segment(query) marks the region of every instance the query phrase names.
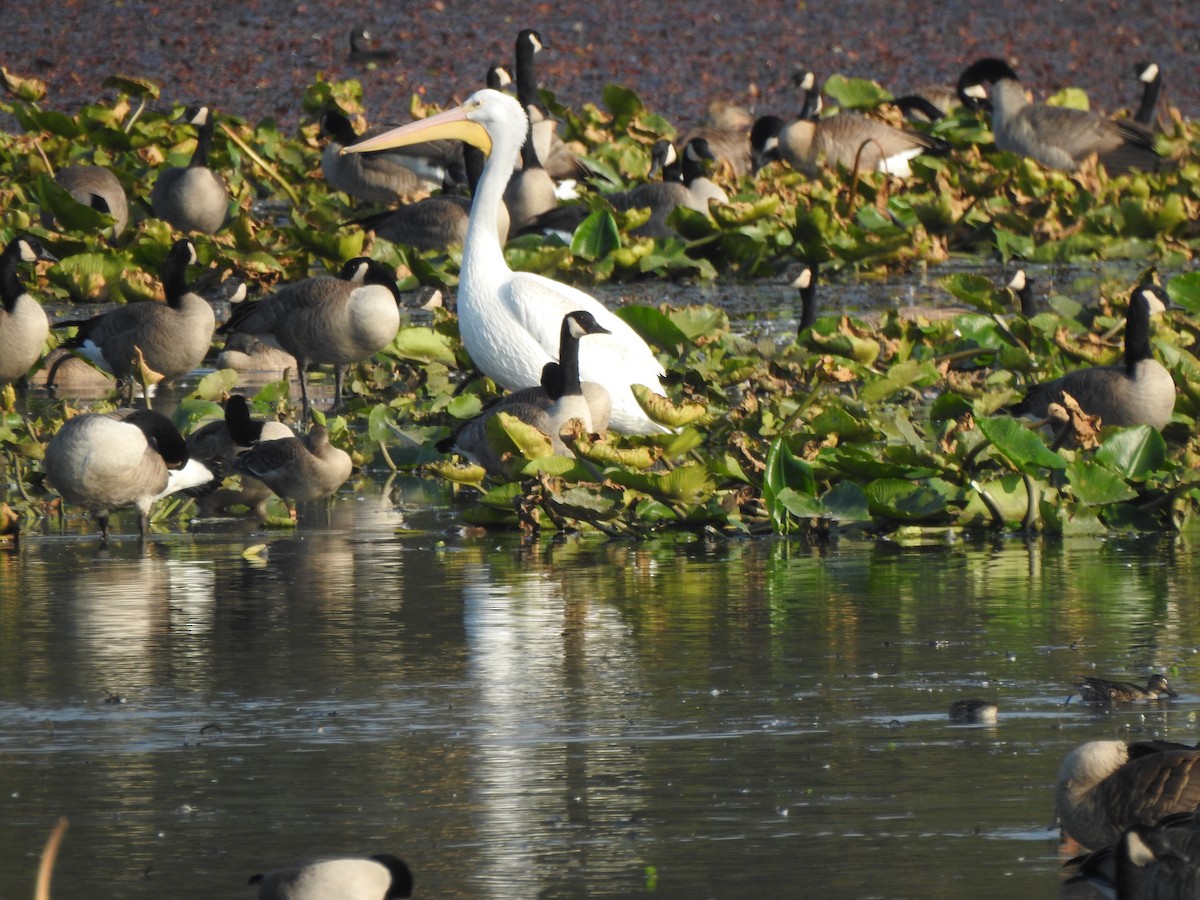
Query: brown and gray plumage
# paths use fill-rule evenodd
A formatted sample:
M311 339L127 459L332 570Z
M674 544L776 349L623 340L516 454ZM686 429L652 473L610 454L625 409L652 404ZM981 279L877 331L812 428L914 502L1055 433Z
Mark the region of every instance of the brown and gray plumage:
M291 428L283 422L252 418L247 400L242 395L232 395L226 402L222 420L207 423L187 436L187 445L191 456L203 459L221 459L232 469L239 455L258 442L291 438L295 436ZM273 492L263 482L249 475L242 474L240 490L222 488L202 499L201 507L207 514L236 505L245 505L261 519L266 519L266 502Z
M304 438L294 437L261 441L238 455L234 463L234 471L258 479L284 500L303 502L324 499L333 495L350 476L353 465L349 454L330 443L328 430L325 426L313 424Z
M120 182L110 170L101 166L81 166L66 166L55 174L55 181L71 194L78 202L111 216L113 220L113 238L118 237L126 227L128 220L128 204L126 194Z
M330 138L322 154L322 172L330 187L360 200L389 205L395 205L417 194L437 189L444 183L448 169L461 161L461 151L450 141L427 142L400 149L364 154L341 154L342 148L362 141L389 129L385 127L370 128L362 136L358 135L349 119L337 110L327 110L320 119L320 133Z
M964 71L958 82L958 92L965 105L978 109L985 102L984 84L991 83L992 130L997 148L1031 158L1050 168L1073 172L1094 156L1113 175L1130 170L1157 171L1165 161L1156 152L1153 134L1136 123L1113 119L1088 111L1031 102L1014 70L1003 60L988 57L975 63Z
M1089 702L1110 703L1122 703L1155 700L1176 697L1177 693L1171 689L1165 676L1159 672L1150 675L1145 687L1129 682L1114 681L1096 677L1085 677L1077 686L1082 700Z
M684 207L708 214L710 198L723 203L729 202L726 194L709 179L703 167L703 160L714 161L715 157L706 140L699 138L688 143L681 160L670 140L659 140L653 145L651 155L651 176L660 171L664 173L663 181L646 183L622 192L604 195L614 208L621 211L645 208L650 210L650 218L631 233L637 236L665 237L676 233L666 221L677 207ZM678 173L673 179L671 173Z
M229 335L222 350L218 355L216 362L217 368L230 368L242 373L277 373L281 378L286 371L297 372L298 366L295 357L275 345L266 342L251 334L245 333L234 333Z
M526 141L521 150L522 168L514 173L504 191L503 204L507 209L510 219L510 228L519 231L529 225L541 216L557 207L558 201L553 180L540 161L534 148L531 135L527 135Z
M239 304L221 331L226 334L249 333L292 354L296 360L305 412L309 406L305 369L310 364L334 365L335 369L335 408L339 407L345 366L366 360L387 346L395 337L400 326L399 300L394 271L366 257L359 257L344 264L338 277L322 275L286 285L259 301Z
M139 350L147 367L168 380L188 374L200 365L210 346L215 326L213 307L201 296L188 289L186 269L196 261L195 247L189 239L180 239L171 246L161 271L167 303L141 302L126 305L84 322L64 322L80 326L77 335L66 344L123 380L131 382L138 374L136 360Z
M49 331L49 322L40 304L26 291L17 273L20 263L43 259L53 261L54 257L47 252L35 238L23 235L13 239L0 254L0 385L9 384L24 376L41 356Z
M1114 843L1125 829L1135 825L1151 825L1172 814L1194 812L1200 805L1200 750L1166 742L1093 741L1082 745L1069 752L1060 768L1057 785L1056 812L1063 830L1083 846L1094 849Z
M496 451L488 434L488 423L501 411L544 432L550 439L553 453L571 457L571 452L561 437L561 431L571 420L578 419L588 433L607 431L611 411L611 399L602 385L579 381L579 340L588 334L610 334L587 311L575 311L564 316L560 332L559 361L545 364L540 385L514 392L501 398L437 446L443 452L454 451L487 469L492 474L504 474L504 461Z
M1200 821L1195 814L1184 813L1170 816L1154 826L1137 825L1127 829L1116 843L1068 861L1067 865L1077 866L1076 873L1065 883L1088 882L1102 895L1120 900L1189 900L1200 896Z
M779 159L801 171L812 173L821 164L832 167L840 166L853 171L856 165L863 171L881 171L900 177L911 176L910 159L927 152L943 152L945 145L939 140L923 133L894 128L884 123L856 115L843 113L823 118L800 118L788 123L774 116L764 116L757 120L751 131L750 143L755 172L768 161Z
M139 513L139 533L145 537L151 504L156 500L175 492L205 490L216 485L219 475L215 466L191 455L184 439L166 416L151 410L124 409L108 414L83 414L67 420L46 447L44 466L47 477L66 502L84 507L95 514L105 541L108 537L109 512L133 505Z
M197 146L187 167L170 167L160 172L151 191L150 202L155 216L167 222L180 231L215 233L223 227L228 216L229 192L225 180L208 166L215 116L207 106L190 107L185 114L186 120L198 128Z
M714 100L709 106L710 123L693 127L680 138L679 146L685 147L693 140L704 139L713 154L714 159L727 163L735 176L740 177L754 172L749 143L749 133L754 121L750 113L742 107Z
M1014 414L1045 418L1049 415L1051 404L1062 404L1064 394L1070 394L1086 414L1100 417L1103 425L1128 426L1147 424L1161 430L1170 420L1175 405L1176 388L1170 373L1152 357L1150 341L1150 319L1152 311L1170 306L1165 290L1153 285L1143 285L1134 290L1127 316L1125 339L1125 361L1123 365L1098 366L1074 371L1054 380L1032 386L1022 401L1011 409Z
M292 867L252 876L248 883L259 886L258 900L395 900L412 897L413 877L407 865L400 859L389 854L379 854L374 856L317 860Z
M368 64L375 63L392 62L398 57L395 50L377 46L374 37L368 28L364 26L359 26L351 30L349 37L349 57L351 62Z

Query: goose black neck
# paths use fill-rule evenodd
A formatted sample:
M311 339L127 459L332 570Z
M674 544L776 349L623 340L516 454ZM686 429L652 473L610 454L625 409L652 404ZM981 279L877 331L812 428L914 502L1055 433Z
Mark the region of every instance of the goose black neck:
M798 331L802 332L812 327L816 318L816 305L817 279L815 265L810 270L810 279L808 284L800 290L801 306L801 313Z
M463 151L464 165L466 172L466 177L472 198L477 189L487 158L483 151L469 144L463 144Z
M150 443L168 466L173 467L182 466L188 462L189 456L186 442L179 432L166 416L153 410L136 410L125 417L124 421L140 429Z
M516 45L516 75L515 79L518 99L523 107L528 110L530 106L541 107L534 58L536 51L532 41L523 33L518 38Z
M555 376L556 384L551 388L543 386L554 400L564 396L582 395L580 379L579 362L579 338L572 333L572 323L569 317L564 317L560 333L559 359ZM544 369L543 378L547 375Z
M254 420L251 416L247 401L240 395L232 395L226 403L225 414L225 423L233 443L239 446L248 446L261 438L263 422Z
M1146 288L1140 288L1135 291L1127 313L1125 340L1125 363L1127 373L1132 376L1138 363L1152 357L1150 342L1150 304L1145 294Z
M189 168L208 167L214 124L214 115L210 112L205 121L198 129L197 145L189 164Z
M1134 116L1135 121L1144 125L1150 125L1153 119L1161 88L1162 79L1159 73L1149 82L1145 84L1140 104Z
M173 248L170 252L162 270L162 276L167 304L173 308L178 308L184 296L188 293L187 268L190 263L190 253L178 248Z
M21 297L25 291L18 276L18 266L21 260L21 252L18 241L13 240L0 255L0 298L6 311L11 312L15 306L17 299Z
M531 171L543 167L537 155L533 140L532 122L527 129L525 141L521 149L522 167L523 171Z

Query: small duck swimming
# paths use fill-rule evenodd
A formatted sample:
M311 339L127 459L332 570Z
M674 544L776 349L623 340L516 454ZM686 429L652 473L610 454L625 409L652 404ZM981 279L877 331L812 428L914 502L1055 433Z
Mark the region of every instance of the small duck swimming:
M1155 673L1150 676L1144 688L1129 682L1115 681L1093 677L1085 677L1077 686L1082 700L1086 702L1105 703L1124 703L1155 700L1178 697L1177 693L1171 689L1165 676L1160 673Z

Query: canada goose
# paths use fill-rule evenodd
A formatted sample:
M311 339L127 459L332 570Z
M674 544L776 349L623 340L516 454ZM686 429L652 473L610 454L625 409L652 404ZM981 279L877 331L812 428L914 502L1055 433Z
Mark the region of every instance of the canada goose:
M101 529L102 539L107 542L110 511L133 505L139 513L139 533L145 537L150 507L154 501L175 492L208 490L219 482L219 470L215 465L190 456L186 442L168 418L152 410L123 409L109 414L83 413L69 419L51 439L46 449L44 466L47 477L66 502L83 507L93 512Z
M558 201L553 180L539 160L530 135L521 148L522 167L511 178L504 192L504 204L510 216L510 227L518 232L540 216L557 207Z
M240 332L236 332L227 336L224 347L218 355L216 361L216 367L232 369L240 373L276 373L281 378L286 371L298 372L298 365L294 356L278 347L268 343L251 334Z
M655 433L667 430L649 418L634 397L629 384L640 383L661 394L663 368L643 339L625 322L592 297L572 287L532 273L514 272L507 265L497 231L497 211L527 128L527 118L518 100L487 88L473 94L464 105L349 148L349 152L389 147L432 136L453 136L491 151L473 202L470 223L463 253L458 294L459 328L465 348L478 369L509 391L539 385L543 367L557 352L562 316L576 310L587 310L612 334L595 337L580 350L581 378L604 385L613 399L612 427L625 433Z
M117 238L126 227L128 220L128 205L126 195L120 182L110 170L103 166L66 166L59 170L55 176L56 182L71 194L78 202L111 216L114 220L112 237Z
M374 38L369 29L362 25L351 30L349 36L349 57L352 62L369 64L395 61L397 54L394 50L375 46Z
M798 337L815 323L817 304L816 300L818 277L818 268L816 263L804 263L800 268L791 282L791 286L799 291L801 303L801 309L797 331Z
M587 174L587 170L557 134L555 121L550 117L541 102L537 81L534 56L545 47L540 34L534 29L525 29L518 33L515 46L515 81L518 99L525 109L530 123L528 140L532 143L538 160L553 181L580 178Z
M749 132L754 120L746 110L735 105L715 101L709 104L709 117L711 124L695 126L685 133L680 140L679 146L684 148L694 140L701 139L706 140L715 160L726 162L736 178L754 172L749 143Z
M377 236L422 251L433 250L444 251L453 246L461 246L465 241L471 202L470 197L446 192L401 205L393 209L361 218L354 221L366 230L374 230ZM468 187L473 196L487 158L476 148L463 145L463 157ZM507 206L503 203L499 207L498 230L502 243L506 241L510 228L510 218Z
M1149 676L1146 686L1142 687L1129 682L1115 681L1094 677L1085 677L1077 686L1082 700L1087 702L1112 703L1125 703L1178 697L1177 693L1171 689L1165 676L1159 672Z
M1182 813L1167 817L1154 826L1137 825L1125 830L1115 844L1098 849L1084 856L1070 860L1065 864L1077 866L1076 874L1066 880L1067 884L1083 881L1090 883L1101 895L1119 900L1178 900L1200 896L1200 822L1194 814Z
M211 306L204 298L188 289L187 268L196 262L195 245L188 239L180 239L173 244L162 267L161 273L167 303L139 302L120 307L84 322L63 322L58 325L79 325L77 336L64 344L114 374L117 378L132 384L138 375L137 358L139 351L147 368L169 380L189 373L201 364L210 346L215 326L215 316Z
M1123 365L1100 366L1076 370L1054 380L1031 386L1023 400L1011 409L1014 414L1043 418L1048 416L1051 404L1062 404L1064 394L1070 394L1086 414L1100 417L1104 425L1117 426L1150 425L1160 430L1169 422L1174 409L1176 389L1170 373L1152 357L1150 342L1151 303L1170 306L1165 291L1154 285L1143 285L1134 290L1128 310L1125 337L1125 361Z
M800 117L789 124L774 116L760 117L751 130L750 143L754 173L770 160L781 159L800 171L814 173L821 160L826 165L854 170L856 164L866 171L880 171L902 178L911 176L910 160L926 152L943 153L946 145L938 139L921 133L894 128L884 123L858 115L843 113L823 118L809 116L808 109L819 109L819 94L813 93L815 99Z
M249 884L259 886L258 900L363 900L389 900L412 897L413 877L407 865L397 857L387 854L378 854L373 856L316 860L293 867L254 875L249 880Z
M335 395L333 409L339 409L345 366L366 360L390 344L400 327L399 298L394 271L365 256L346 262L337 277L322 275L285 285L261 300L239 304L221 329L222 333L250 333L269 343L273 343L296 358L305 416L309 408L305 370L308 364L335 366Z
M963 104L976 109L983 105L984 83L991 83L992 130L997 148L1031 158L1050 168L1075 172L1085 161L1095 155L1112 176L1133 169L1152 171L1159 169L1163 162L1155 149L1153 135L1143 128L1125 121L1113 120L1089 111L1030 102L1014 70L1001 59L985 58L969 66L958 80L958 91Z
M495 64L489 67L485 75L485 86L491 89L498 90L503 90L513 84L513 79L511 73L505 66L499 64Z
M661 139L653 145L651 156L651 176L660 171L664 174L662 181L645 183L626 191L604 195L614 208L621 211L648 208L651 214L648 220L631 232L634 236L664 237L676 234L667 221L672 211L680 206L709 214L709 199L728 204L728 197L722 189L709 179L703 162L716 160L705 138L695 138L687 144L681 158L670 141Z
M341 155L341 149L381 133L386 129L376 127L368 130L364 136L359 136L348 118L338 111L330 109L321 114L320 134L330 138L323 152L321 166L325 179L332 189L341 191L357 199L392 206L414 195L441 187L446 178L448 169L460 159L455 148L448 142L431 142L414 147L410 152Z
M1024 269L1018 269L1006 285L1016 298L1019 304L1021 314L1027 318L1031 317L1037 313L1032 288L1034 280L1028 276Z
M187 167L170 167L160 172L151 191L150 202L155 216L169 223L179 231L215 233L223 227L228 216L229 196L227 185L221 176L208 167L215 117L207 106L190 107L185 113L186 121L198 128L197 147Z
M1151 825L1169 815L1195 811L1200 805L1200 750L1168 742L1127 742L1110 740L1085 743L1069 752L1061 765L1057 781L1056 813L1063 830L1086 848L1095 849L1114 843L1124 829L1134 825Z
M10 384L22 377L41 356L49 331L48 319L39 303L25 290L18 275L18 266L23 262L33 262L40 259L56 261L34 237L18 236L11 241L0 255L0 385Z
M558 362L547 362L540 386L519 391L501 398L437 446L444 453L452 449L495 474L504 474L503 460L495 453L487 434L487 422L499 412L507 413L537 428L549 437L554 454L568 456L572 455L561 436L561 430L570 420L579 419L588 433L607 430L611 406L607 393L602 386L592 383L581 384L579 376L579 342L585 335L610 334L587 311L575 311L564 316L561 327Z
M995 724L998 720L998 706L993 702L975 698L955 700L949 708L949 720L963 724Z
M698 204L701 211L708 213L710 200L723 204L728 204L729 200L725 191L709 178L711 165L718 158L707 139L699 137L690 140L685 144L681 159L682 178L690 193L694 203Z
M1160 69L1156 63L1138 63L1135 69L1136 78L1143 84L1143 91L1138 109L1133 116L1133 120L1141 125L1148 127L1152 125L1162 85L1162 77Z
M234 463L234 471L258 479L285 501L306 502L331 497L351 475L352 462L348 453L330 443L328 430L324 425L312 424L305 438L293 437L260 441L238 455ZM295 519L295 509L290 508L291 515Z
M203 459L220 459L231 471L239 454L258 442L290 438L295 436L291 428L283 422L252 418L248 403L243 396L234 394L226 401L223 419L207 423L186 437L190 455ZM249 475L241 475L241 490L220 489L201 499L201 508L208 514L238 504L245 505L262 520L266 518L266 502L273 492L264 483Z

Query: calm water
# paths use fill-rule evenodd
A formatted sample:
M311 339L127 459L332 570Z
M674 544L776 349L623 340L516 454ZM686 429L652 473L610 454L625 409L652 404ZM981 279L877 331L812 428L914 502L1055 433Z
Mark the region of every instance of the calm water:
M72 822L55 872L54 897L201 898L254 896L245 879L254 872L326 853L398 852L414 867L419 896L504 898L809 896L854 897L1061 896L1051 785L1063 753L1083 740L1148 732L1195 740L1200 629L1193 547L1177 539L962 543L912 547L847 541L816 548L792 541L613 543L590 538L524 543L517 536L450 537L454 505L440 488L412 480L385 494L372 482L327 510L307 508L295 534L221 525L157 537L143 551L128 537L103 550L73 522L0 557L0 898L30 897L41 845L58 815ZM1174 703L1103 714L1065 701L1079 673L1133 674L1168 669L1184 695ZM999 726L951 727L945 713L953 698L994 697L1002 708ZM243 560L247 545L268 542L265 561Z

